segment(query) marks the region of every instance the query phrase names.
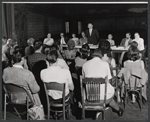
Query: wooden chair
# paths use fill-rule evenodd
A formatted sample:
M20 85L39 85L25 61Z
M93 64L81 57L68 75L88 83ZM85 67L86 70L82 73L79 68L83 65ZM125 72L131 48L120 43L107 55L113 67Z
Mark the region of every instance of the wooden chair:
M125 96L124 101L124 109L125 109L127 104L129 100L129 93L133 93L133 92L137 95L137 99L135 100L137 100L141 111L142 111L142 106L143 108L142 103L142 87L137 87L137 78L135 78L135 83L133 87L131 85L129 81L129 85L125 85L124 92L125 95L124 98Z
M103 120L105 120L105 116L106 102L106 95L107 89L106 91L107 86L108 78L106 77L105 79L101 78L85 78L80 80L81 82L81 88L82 104L82 119L85 119L85 110L86 110L99 111L97 112L102 111L103 113ZM105 84L105 92L103 101L99 98L101 98L100 87L101 84ZM97 117L96 119L98 119Z
M47 114L48 112L48 121L50 117L50 111L55 113L55 119L57 119L58 115L58 113L63 113L63 117L64 121L66 118L66 114L68 111L68 117L69 115L68 119L70 116L70 99L69 97L66 101L65 98L65 85L66 87L65 83L63 84L58 83L54 82L49 82L51 83L44 83L44 85L46 96L47 103L48 105L47 104L48 109ZM56 103L52 101L49 100L49 96L47 92L47 90L55 90L64 92L62 94L62 103ZM62 110L57 110L57 108L62 108Z
M8 104L9 104L13 105L13 107L19 117L21 118L21 117L20 113L19 113L14 105L22 105L26 105L27 111L28 111L29 107L34 103L30 94L25 88L20 86L9 83L7 84L3 83L3 88L5 92L4 97L4 120L6 120L6 108ZM17 95L22 94L26 95L25 98L26 96L26 101L25 101L22 103L15 103L11 101L11 95L15 95L15 94ZM28 112L27 113L27 120L29 120ZM17 97L16 100L18 99Z
M110 83L111 83L111 84L115 89L116 93L120 92L119 91L119 87L120 85L119 80L117 76L119 72L119 67L116 66L116 67L111 68L112 79ZM117 104L119 102L118 99L120 96L118 96L118 93L116 97L117 97ZM113 71L116 71L116 76L113 75Z

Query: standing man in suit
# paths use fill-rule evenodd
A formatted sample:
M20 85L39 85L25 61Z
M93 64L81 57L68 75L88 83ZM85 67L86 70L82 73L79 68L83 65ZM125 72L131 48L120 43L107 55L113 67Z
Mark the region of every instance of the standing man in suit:
M90 29L86 30L86 36L88 40L88 44L92 44L97 45L99 38L99 32L95 29L93 29L93 25L94 24L90 23L89 22L88 27Z
M126 38L123 38L120 44L120 46L127 47L129 46L132 41L131 36L131 34L130 33L126 33Z

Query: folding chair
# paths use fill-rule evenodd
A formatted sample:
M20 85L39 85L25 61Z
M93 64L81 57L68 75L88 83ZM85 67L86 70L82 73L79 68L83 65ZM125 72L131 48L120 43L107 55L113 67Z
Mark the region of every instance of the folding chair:
M14 109L19 117L21 118L21 117L20 113L19 113L14 105L26 105L27 110L28 111L29 107L34 104L34 103L30 94L25 88L20 86L9 83L7 84L3 83L3 88L5 92L4 99L4 120L6 120L6 108L8 104L12 104ZM14 95L17 94L15 95L24 94L26 98L26 100L22 103L14 103L11 99L11 95ZM27 120L29 119L28 113L27 111ZM20 98L16 98L16 100L18 99Z
M65 85L66 87L65 83L62 84L54 82L49 82L51 83L44 83L44 85L46 96L48 111L47 110L48 116L48 121L50 117L50 111L55 113L55 119L59 118L58 117L58 113L63 113L63 117L64 121L66 118L66 114L68 111L68 117L69 115L68 119L70 116L70 96L66 101L65 98ZM48 96L47 90L55 90L64 92L62 94L62 103L55 103L54 101L50 101L49 98L49 94ZM61 110L57 110L57 108L62 108Z
M82 119L85 119L85 110L90 110L100 112L98 111L102 111L103 113L103 120L105 120L105 116L106 102L107 86L108 78L106 77L105 79L101 78L85 78L80 80L81 82L81 88L82 104ZM105 84L105 90L104 98L105 99L101 100L101 95L100 88L101 84ZM97 117L96 119L98 119Z

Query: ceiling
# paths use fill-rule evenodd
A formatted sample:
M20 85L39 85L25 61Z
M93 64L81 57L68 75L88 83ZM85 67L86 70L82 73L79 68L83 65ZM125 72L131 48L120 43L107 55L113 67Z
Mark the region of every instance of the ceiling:
M148 5L146 4L27 4L27 5L32 7L32 8L48 14L50 14L58 16L83 16L88 16L103 15L105 16L110 15L108 16L115 15L126 15L139 14L137 15L147 14L148 12Z

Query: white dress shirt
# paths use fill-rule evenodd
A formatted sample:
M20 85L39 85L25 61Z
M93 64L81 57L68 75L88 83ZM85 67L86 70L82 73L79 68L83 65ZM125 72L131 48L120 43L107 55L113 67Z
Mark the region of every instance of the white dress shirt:
M70 71L68 69L64 69L59 66L51 66L46 69L42 70L40 74L41 78L44 83L54 82L61 83L66 83L66 90L65 92L67 96L69 92L69 89L72 90L74 89L74 87ZM49 90L48 91L48 95L49 95L54 99L58 99L62 98L62 93L61 91Z
M137 38L139 39L135 39L131 40L134 41L138 43L138 48L140 51L144 50L144 40L141 38Z
M110 79L112 78L110 70L109 65L106 61L104 61L97 57L94 57L94 58L88 61L83 65L82 72L83 77L96 78L105 78L107 75L109 80ZM113 97L114 93L114 87L110 85L112 84L108 83L107 84L107 94L106 99L108 99L112 97ZM101 93L100 97L103 101L104 98L105 84L101 84L100 90L101 92L99 93Z
M65 39L64 41L64 37L62 37L60 43L61 44L66 44Z

